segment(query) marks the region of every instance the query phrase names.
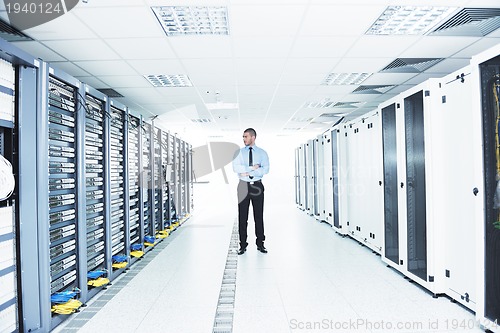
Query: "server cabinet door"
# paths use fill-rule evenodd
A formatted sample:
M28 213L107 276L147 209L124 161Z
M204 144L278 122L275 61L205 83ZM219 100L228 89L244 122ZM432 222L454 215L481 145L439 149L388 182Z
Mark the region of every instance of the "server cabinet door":
M481 85L482 101L484 165L485 201L485 224L484 228L485 234L485 256L484 260L485 268L485 302L484 307L485 317L494 322L500 319L500 264L499 260L500 256L500 207L497 188L500 186L500 150L499 146L500 138L499 130L500 122L500 107L499 103L500 87L500 57L497 57L481 65Z
M434 165L439 168L439 183L444 185L439 187L440 207L443 236L439 242L444 242L440 248L443 258L442 262L443 266L441 273L445 283L446 293L469 308L475 310L476 292L475 254L477 245L475 239L475 207L479 202L478 198L473 194L475 165L481 163L468 156L474 156L475 141L471 139L471 133L466 130L470 125L474 116L471 110L471 81L467 78L464 83L459 80L448 82L443 82L441 91L442 101L438 115L440 119L433 118L436 129L435 135L439 137L439 142L433 142L433 150L439 149L435 152L440 161Z
M408 271L421 278L426 281L427 279L427 271L426 210L425 167L424 127L423 92L420 91L404 99L405 118L406 178L407 234L407 247L408 251L407 264Z
M302 144L299 148L299 162L300 182L299 189L300 187L299 204L301 209L304 210L306 209L307 195L307 184L306 161L306 153L305 144Z
M384 257L399 265L399 239L398 216L398 201L397 146L396 123L396 105L392 104L382 109L383 158L383 165L384 205Z
M324 205L324 220L332 224L334 223L333 214L334 205L333 200L333 179L332 156L332 147L331 132L327 132L327 133L323 135L323 151L324 157L323 161L324 175L323 179L324 193L323 195L324 199L323 201Z

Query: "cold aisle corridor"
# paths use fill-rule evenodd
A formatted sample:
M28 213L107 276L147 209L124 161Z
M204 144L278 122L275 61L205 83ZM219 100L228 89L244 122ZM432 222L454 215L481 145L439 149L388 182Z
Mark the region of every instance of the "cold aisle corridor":
M246 254L237 257L237 270L233 325L233 333L282 332L441 332L482 332L476 323L473 314L445 297L435 299L427 292L384 264L379 257L353 240L336 235L330 226L306 215L295 207L291 192L277 193L278 179L270 177L266 185L265 223L268 254L259 253L251 241ZM226 259L236 215L233 185L211 183L195 184L195 213L190 219L142 260L79 313L62 324L54 332L214 332L214 321ZM253 235L253 226L250 218L249 235Z

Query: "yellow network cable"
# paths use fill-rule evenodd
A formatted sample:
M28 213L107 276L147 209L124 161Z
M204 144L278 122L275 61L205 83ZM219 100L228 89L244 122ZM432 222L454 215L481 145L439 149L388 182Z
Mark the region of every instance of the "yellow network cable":
M52 312L59 314L71 314L81 307L82 303L78 300L74 299L72 299L67 302L62 304L57 304L52 306L51 311Z
M139 250L135 250L137 251L131 251L130 254L132 256L138 258L142 257L144 254L144 252Z
M112 266L113 268L122 269L120 268L124 268L129 264L126 262L120 262L118 263L113 263Z
M90 286L96 287L100 287L109 283L110 282L108 278L100 277L94 280L90 280L86 283Z
M144 242L145 247L146 246L150 246L151 247L156 245L156 243L154 243Z

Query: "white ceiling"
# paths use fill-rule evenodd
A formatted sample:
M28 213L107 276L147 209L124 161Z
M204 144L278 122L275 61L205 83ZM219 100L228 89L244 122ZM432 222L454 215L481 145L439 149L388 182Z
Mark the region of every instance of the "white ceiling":
M429 78L442 76L467 65L470 57L500 43L500 30L483 37L430 36L385 36L365 35L366 31L389 5L436 6L451 6L446 0L397 0L192 0L88 0L80 3L68 13L51 22L23 31L35 41L15 42L16 46L48 62L96 88L113 88L125 97L116 99L127 105L136 113L148 117L157 116L161 126L185 136L220 136L233 137L246 127L254 127L261 133L288 135L319 133L330 127L338 118L316 118L325 113L342 113L353 118L369 111L385 100ZM160 5L222 5L228 7L230 35L226 36L166 36L150 7ZM341 73L374 73L362 85L395 85L384 94L351 94L359 85L320 85L330 72ZM445 58L440 62L421 73L379 73L396 58ZM178 88L153 87L143 76L153 74L186 74L194 86ZM460 9L466 7L500 8L499 0L455 0L452 5ZM302 108L305 103L323 101L352 103L350 108ZM217 102L239 104L239 109L209 110L205 104ZM195 123L191 119L210 119L210 123Z

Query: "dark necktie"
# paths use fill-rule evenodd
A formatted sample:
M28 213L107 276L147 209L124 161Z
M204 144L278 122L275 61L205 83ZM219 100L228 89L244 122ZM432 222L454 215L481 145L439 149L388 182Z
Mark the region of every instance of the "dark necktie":
M249 147L249 166L253 166L253 154L252 152L253 148L251 147ZM253 176L249 176L250 179L253 179Z

